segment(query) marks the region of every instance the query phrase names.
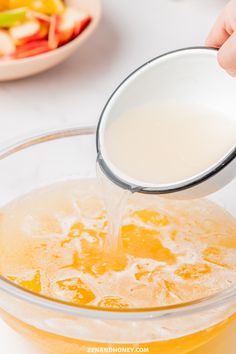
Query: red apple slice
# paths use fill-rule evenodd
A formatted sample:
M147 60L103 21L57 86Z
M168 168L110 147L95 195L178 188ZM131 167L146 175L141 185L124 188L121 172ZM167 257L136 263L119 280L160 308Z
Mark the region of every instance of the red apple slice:
M40 38L40 33L41 27L39 21L35 20L30 20L16 26L11 27L9 31L10 34L14 42L17 46L22 45L26 43Z
M70 36L69 40L73 37L77 36L87 27L91 20L91 17L85 12L83 10L71 7L67 7L64 13L61 17L61 19L59 27L59 32L62 33L67 32L68 36L67 37L68 39L70 33Z
M81 19L76 21L76 22L74 30L74 37L76 37L85 30L88 25L89 25L92 20L92 16L91 18L90 16L85 14L81 14Z
M62 15L58 16L53 16L51 19L51 24L49 32L49 44L51 48L56 48L68 42L79 35L88 25L91 21L91 17L86 13L82 10L71 7L67 7Z
M58 29L59 41L59 43L60 45L65 43L69 41L73 36L74 30L76 23L76 18L77 12L74 8L68 7L67 7L63 14L61 16Z
M14 53L12 57L15 59L20 59L30 57L41 54L45 53L51 50L49 47L48 42L47 40L37 40L22 45L17 47L16 52Z
M11 37L8 32L4 30L0 30L0 56L8 56L14 53L15 51L15 46L13 41Z
M56 15L51 17L50 25L49 29L48 40L49 47L52 49L56 49L59 45L58 26L59 28L60 17Z

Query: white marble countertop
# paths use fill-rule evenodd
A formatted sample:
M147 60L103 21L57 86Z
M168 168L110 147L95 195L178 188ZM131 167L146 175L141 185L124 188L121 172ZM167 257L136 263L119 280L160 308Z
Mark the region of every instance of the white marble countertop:
M18 81L0 84L0 141L28 132L55 127L78 124L95 124L102 109L107 99L114 89L126 75L149 59L167 51L182 47L190 46L203 45L205 37L216 17L227 0L103 0L103 19L96 33L78 51L73 57L63 64L51 70L36 76Z
M167 51L182 47L203 45L206 36L217 15L226 2L225 0L118 0L103 0L103 19L97 31L90 40L83 45L73 57L63 64L45 73L23 80L0 84L0 143L26 133L37 132L50 128L57 128L74 125L90 125L96 123L103 106L113 90L126 75L147 60ZM9 329L0 320L0 339L1 353L8 354L33 354L32 349L28 348L26 343ZM231 354L230 349L222 346L224 341L219 339L220 352L213 353L209 348L205 351L197 354Z

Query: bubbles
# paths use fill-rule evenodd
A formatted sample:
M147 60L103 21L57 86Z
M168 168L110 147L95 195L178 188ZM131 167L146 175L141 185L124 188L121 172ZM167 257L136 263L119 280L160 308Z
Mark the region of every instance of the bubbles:
M229 286L236 281L236 262L235 219L216 205L206 200L184 201L177 201L141 195L132 195L127 202L120 226L119 247L115 249L108 248L108 221L97 182L93 180L61 183L35 191L3 208L1 221L0 240L2 252L0 257L1 273L17 284L31 291L79 305L90 305L108 308L125 308L164 306L192 300L207 296ZM115 197L110 193L109 198Z

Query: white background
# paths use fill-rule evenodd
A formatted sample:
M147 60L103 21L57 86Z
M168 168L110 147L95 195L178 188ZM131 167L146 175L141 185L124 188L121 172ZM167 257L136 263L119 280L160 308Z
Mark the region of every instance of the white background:
M111 93L121 80L134 69L148 60L166 51L182 47L203 45L206 36L220 10L226 2L225 0L103 0L103 19L96 33L78 51L73 57L63 64L45 73L20 81L0 84L0 143L20 135L50 128L59 128L63 126L96 124L98 118L104 104ZM4 354L33 354L32 349L27 348L27 344L0 321L0 351ZM217 352L213 352L208 346L195 354L231 354L229 346L224 339L224 335L217 339ZM235 348L236 343L230 346Z

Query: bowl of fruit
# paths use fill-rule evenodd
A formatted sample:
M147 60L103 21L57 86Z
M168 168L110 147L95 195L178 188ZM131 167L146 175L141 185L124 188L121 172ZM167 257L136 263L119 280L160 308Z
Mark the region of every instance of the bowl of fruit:
M48 69L60 63L71 55L91 34L95 29L99 21L101 14L101 0L69 0L65 1L59 0L0 0L0 81L17 79L33 75Z

